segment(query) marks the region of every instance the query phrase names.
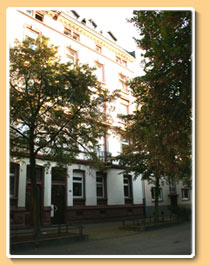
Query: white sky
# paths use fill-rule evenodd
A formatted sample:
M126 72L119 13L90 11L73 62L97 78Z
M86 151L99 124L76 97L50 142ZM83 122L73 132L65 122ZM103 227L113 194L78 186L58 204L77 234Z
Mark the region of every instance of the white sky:
M139 34L133 24L126 21L126 19L130 19L133 15L133 10L136 8L120 7L81 7L77 8L76 7L67 9L75 10L80 16L79 19L80 22L84 18L90 18L96 23L98 28L107 31L111 31L117 39L117 44L123 48L130 52L135 51L136 53L136 61L135 74L136 76L143 75L143 67L140 65L141 57L140 55L142 51L137 47L136 43L133 38L134 37L139 38Z
M117 39L117 43L122 47L127 50L130 51L136 50L136 46L135 42L132 38L137 35L137 33L136 29L132 23L128 23L125 18L131 18L133 9L132 8L112 7L114 8L106 7L86 7L82 8L70 8L76 11L80 16L79 20L83 19L84 18L92 18L99 28L106 30L110 30Z

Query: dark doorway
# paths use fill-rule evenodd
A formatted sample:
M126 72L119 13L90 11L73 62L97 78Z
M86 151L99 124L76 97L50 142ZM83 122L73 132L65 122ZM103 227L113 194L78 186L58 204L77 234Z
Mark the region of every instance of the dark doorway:
M51 214L52 220L50 221L54 224L64 224L65 222L66 199L66 181L67 169L62 167L53 167L52 170L52 191L51 196L52 212L52 216Z
M171 202L171 206L172 208L176 208L177 206L177 195L170 195Z
M64 224L65 222L65 186L63 185L52 185L52 200L53 210L52 223L55 224Z

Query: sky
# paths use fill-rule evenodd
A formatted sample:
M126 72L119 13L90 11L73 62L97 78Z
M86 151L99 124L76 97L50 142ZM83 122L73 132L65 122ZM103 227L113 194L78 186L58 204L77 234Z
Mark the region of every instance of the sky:
M130 19L133 15L134 8L122 7L86 7L78 8L74 7L73 9L80 15L79 20L80 22L84 18L90 18L96 23L98 28L102 29L105 31L111 31L117 39L117 44L126 50L130 52L135 51L136 55L136 63L135 61L136 67L135 76L143 75L143 68L140 63L141 59L141 50L137 46L135 41L133 37L139 38L139 34L136 27L131 23L127 22L126 19Z
M102 8L86 7L84 8L71 8L74 9L80 16L79 20L80 19L85 18L91 18L96 23L98 27L108 31L110 30L117 39L117 43L125 49L129 51L137 50L136 49L136 44L134 40L133 39L134 36L137 36L137 31L133 24L126 21L126 18L130 18L133 16L132 13L133 9L129 8L120 8L118 7L114 8L100 7Z

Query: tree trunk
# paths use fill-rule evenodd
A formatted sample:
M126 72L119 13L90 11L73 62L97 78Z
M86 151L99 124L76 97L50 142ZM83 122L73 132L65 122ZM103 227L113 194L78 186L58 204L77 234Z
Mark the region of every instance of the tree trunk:
M30 150L30 172L31 186L33 205L33 220L34 232L34 236L37 237L40 235L40 206L39 202L38 191L36 181L36 166L34 149L34 145L35 144L31 143Z
M155 209L154 218L154 222L158 222L159 212L159 196L160 192L159 185L159 177L156 177L155 190Z

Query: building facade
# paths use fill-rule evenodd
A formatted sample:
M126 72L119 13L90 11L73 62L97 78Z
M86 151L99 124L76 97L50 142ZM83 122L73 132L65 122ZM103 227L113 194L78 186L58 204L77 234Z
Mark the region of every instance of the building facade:
M42 157L37 157L36 164L37 184L39 193L41 213L40 218L42 225L56 224L69 222L70 223L106 220L113 220L124 217L143 217L143 202L142 183L140 178L134 180L131 175L122 175L123 170L118 163L112 163L107 170L102 171L89 167L83 154L78 156L77 163L66 166L65 170L61 170L54 161L47 161ZM117 114L127 114L133 111L132 99L125 81L132 77L134 73L135 57L117 44L117 40L111 31L103 33L92 19L80 18L75 11L60 12L56 11L11 10L10 15L16 22L15 32L9 25L9 33L8 40L11 46L16 38L21 41L28 37L36 39L40 34L48 37L53 44L58 47L62 62L80 62L96 68L95 74L102 86L111 92L120 89L120 96L113 104L114 110L112 114L113 126L123 127L122 121L118 118ZM26 156L19 159L11 156L10 173L10 199L11 225L15 226L30 225L33 221L33 201L31 197L31 185L29 175L29 158ZM100 145L99 156L106 164L110 158L120 154L125 143L118 135L109 132L100 139Z
M132 175L123 175L123 168L116 162L111 163L110 159L120 154L127 143L116 134L108 131L106 135L100 139L100 149L98 153L100 159L109 164L108 168L102 171L89 166L85 157L82 153L77 157L77 163L70 165L66 165L65 169L59 167L55 161L49 161L40 156L36 160L36 171L41 213L40 220L42 225L66 223L76 223L115 220L123 218L139 218L152 215L154 208L154 195L152 186L141 180L140 176L135 180ZM125 82L134 76L136 66L134 53L125 50L117 44L117 39L111 31L106 32L100 29L92 19L81 18L76 11L26 10L9 9L8 18L14 22L8 24L8 44L13 45L15 39L22 41L28 37L35 39L41 35L48 37L53 44L59 47L59 52L62 62L70 62L75 63L78 59L80 63L87 64L96 68L95 74L102 86L111 92L117 89L121 90L119 98L112 103L114 108L112 112L113 126L122 128L124 125L117 114L130 114L135 108L132 97ZM33 224L33 202L31 194L31 185L29 175L29 160L27 156L19 158L11 156L10 167L10 220L12 226L26 226ZM160 198L161 211L168 213L168 206L173 204L173 199L179 205L191 205L191 199L190 190L180 183L176 187L176 192L172 191L170 186L166 184L162 188Z

